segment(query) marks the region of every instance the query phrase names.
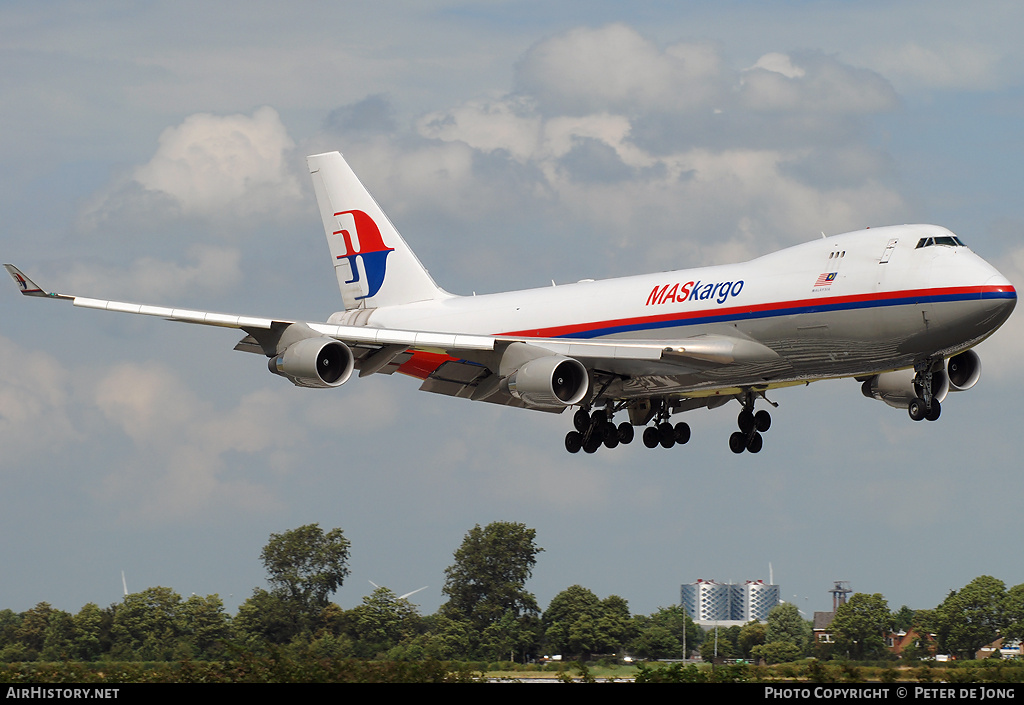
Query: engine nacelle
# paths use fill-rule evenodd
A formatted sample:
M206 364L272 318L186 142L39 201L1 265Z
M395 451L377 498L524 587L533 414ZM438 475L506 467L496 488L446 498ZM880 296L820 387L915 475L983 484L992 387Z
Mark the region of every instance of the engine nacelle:
M862 387L862 392L866 397L878 399L895 408L907 409L913 400L922 397L923 391L914 381L916 372L912 369L904 369L877 375L863 382ZM950 389L950 384L945 371L936 371L932 376L933 398L939 402L943 401Z
M972 388L980 378L981 370L981 364L979 356L972 350L968 350L948 359L947 364L947 376L949 380L950 391L962 391Z
M573 405L581 401L589 390L589 376L585 366L577 360L560 355L549 355L528 360L507 378L508 391L515 397L530 406L543 407L561 407Z
M340 341L324 337L302 339L290 345L280 354L270 359L268 366L272 373L285 377L297 386L311 388L328 388L340 386L348 380L354 368L354 357L349 347Z

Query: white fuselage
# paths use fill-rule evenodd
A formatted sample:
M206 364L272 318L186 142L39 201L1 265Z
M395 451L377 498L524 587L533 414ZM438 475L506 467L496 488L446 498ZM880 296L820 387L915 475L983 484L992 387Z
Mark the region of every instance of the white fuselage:
M966 247L937 244L919 247L928 237L950 242L953 233L934 225L904 225L869 229L816 240L741 263L470 297L455 297L375 309L364 322L370 326L425 331L539 338L669 341L716 334L749 339L767 346L779 355L777 363L752 365L745 379L730 370L729 387L746 384L779 385L801 380L865 375L908 366L926 358L949 356L979 343L1005 321L1016 303L1016 292L1005 277ZM643 389L630 387L629 376L662 375L659 387L668 392L696 391L723 385L713 370L684 370L666 363L607 362L608 371L624 376L619 396L649 394L650 382Z

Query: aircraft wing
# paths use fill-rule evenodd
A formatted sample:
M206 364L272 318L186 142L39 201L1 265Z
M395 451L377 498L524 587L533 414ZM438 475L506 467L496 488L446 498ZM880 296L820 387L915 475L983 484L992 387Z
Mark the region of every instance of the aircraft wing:
M309 331L304 336L316 335L340 341L350 346L359 375L400 372L423 380L421 390L516 406L527 406L500 387L501 377L491 371L499 365L493 363L513 343L522 343L545 353L575 358L591 369L608 376L635 377L681 374L739 364L773 363L780 359L774 351L751 339L721 335L703 335L677 340L648 340L539 338L402 330L254 317L97 299L45 291L13 264L4 265L23 295L69 301L77 307L160 317L167 320L243 330L248 334L234 348L272 357L282 352L280 342L284 330L296 324Z

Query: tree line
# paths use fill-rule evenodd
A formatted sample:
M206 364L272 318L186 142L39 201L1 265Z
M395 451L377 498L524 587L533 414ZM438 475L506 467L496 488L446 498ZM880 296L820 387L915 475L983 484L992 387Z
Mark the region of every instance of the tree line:
M809 656L864 659L885 657L885 635L892 630L915 628L942 651L968 655L997 636L1024 636L1024 584L1007 590L1001 581L983 575L932 610L889 610L882 595L855 594L835 613L832 644L816 644L809 624L790 603L777 606L765 622L705 632L676 604L647 615L632 615L625 599L615 594L602 599L583 586L572 585L555 596L543 612L526 586L540 553L533 530L520 523L496 522L469 530L445 572L444 603L433 615L421 615L416 606L381 586L348 611L329 601L348 575L349 544L340 528L325 532L316 523L272 536L260 554L270 589L257 588L232 617L217 595L183 597L168 587L151 587L104 608L90 602L74 615L43 602L22 613L0 609L0 662L49 661L209 661L275 654L402 661L529 661L557 653L567 660L630 655L639 659L678 659L698 652L705 659L737 658L780 663ZM921 643L920 656L930 645Z

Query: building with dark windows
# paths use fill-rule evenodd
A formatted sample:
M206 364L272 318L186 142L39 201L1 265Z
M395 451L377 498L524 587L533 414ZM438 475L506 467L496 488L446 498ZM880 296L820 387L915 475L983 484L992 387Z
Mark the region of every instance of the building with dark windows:
M780 586L767 584L762 580L749 580L742 583L721 583L714 580L699 579L694 583L681 585L681 604L691 618L703 626L717 625L728 626L734 623L741 625L753 620L765 621L769 611L780 603Z

